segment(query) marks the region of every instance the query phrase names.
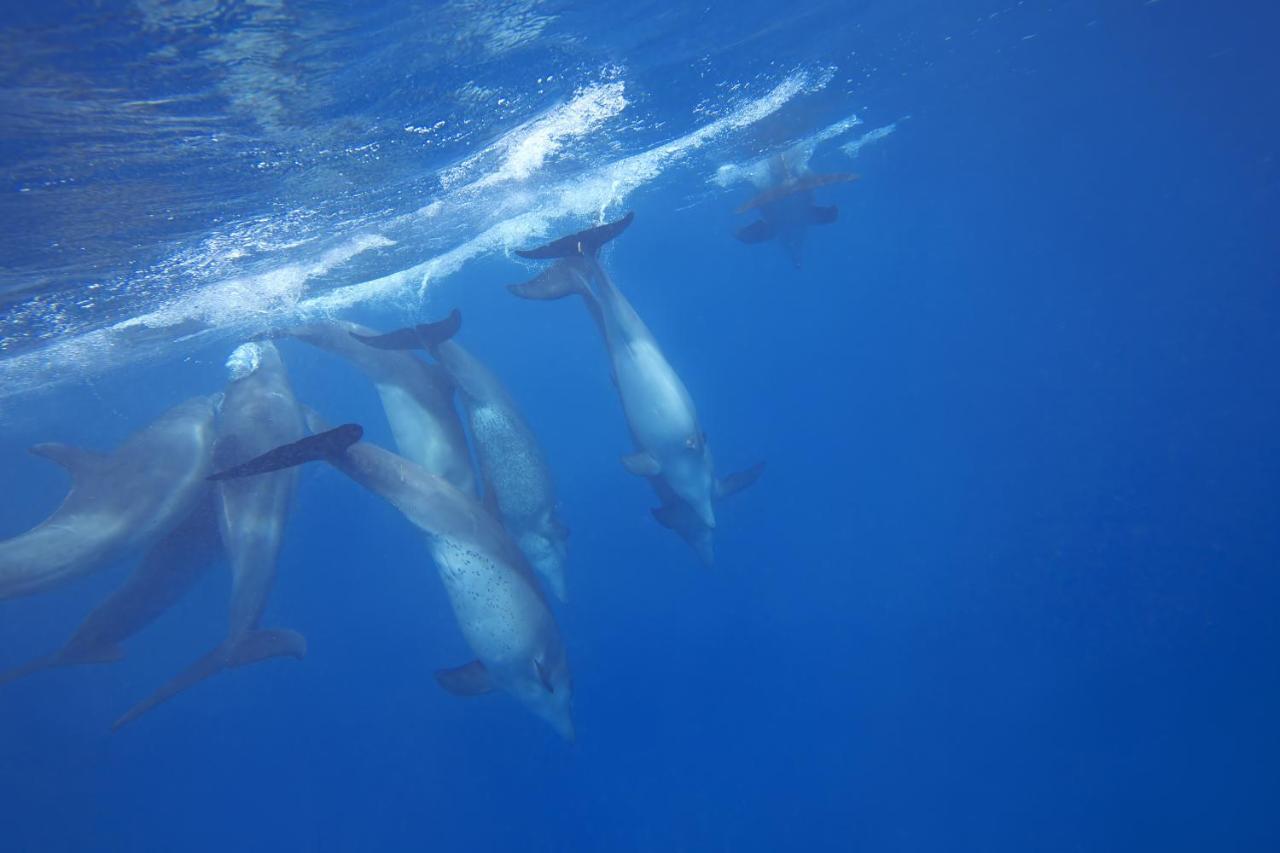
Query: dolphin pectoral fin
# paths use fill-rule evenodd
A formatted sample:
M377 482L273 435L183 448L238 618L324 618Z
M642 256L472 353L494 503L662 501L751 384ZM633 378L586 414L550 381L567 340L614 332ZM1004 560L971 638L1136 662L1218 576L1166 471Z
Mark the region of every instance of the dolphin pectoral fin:
M716 498L723 498L733 495L754 484L761 474L765 466L762 461L744 470L730 474L716 482Z
M668 529L676 530L675 508L669 505L663 505L651 509L651 514L660 525Z
M227 660L227 667L239 667L276 657L292 657L299 660L305 657L307 646L306 638L299 633L288 629L258 629L245 636L234 648Z
M737 230L734 236L740 241L747 244L756 244L768 241L776 235L776 228L771 222L762 219L754 222Z
M61 665L60 651L42 656L0 674L0 686L18 680L34 673Z
M110 643L71 654L60 655L56 665L104 664L118 662L124 659L125 655L123 647L120 643Z
M206 480L217 481L238 478L282 470L313 461L326 460L338 457L363 437L363 428L358 424L345 424L327 431L309 436L292 443L281 446L241 464L208 476Z
M475 696L491 692L494 688L488 673L482 662L477 659L467 664L451 669L444 669L435 671L435 678L442 688L454 695L461 696Z
M836 222L838 217L838 207L834 205L830 206L810 206L808 210L808 215L810 223L815 224L830 224Z
M547 259L579 256L594 257L602 246L622 233L630 225L634 218L634 212L628 212L625 216L614 222L595 227L563 237L552 242L531 250L515 250L518 256L530 259Z
M36 444L29 448L29 453L48 459L68 471L75 481L94 472L105 462L105 457L87 450L64 444L51 442Z
M657 459L650 454L643 452L638 452L621 457L622 464L629 472L638 476L650 477L659 475L661 471L661 466Z

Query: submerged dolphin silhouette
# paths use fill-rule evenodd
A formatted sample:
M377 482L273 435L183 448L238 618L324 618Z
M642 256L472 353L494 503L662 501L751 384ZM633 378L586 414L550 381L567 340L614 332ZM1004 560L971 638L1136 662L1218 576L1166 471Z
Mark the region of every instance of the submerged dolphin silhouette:
M559 518L553 477L534 433L500 380L482 363L453 339L461 326L461 313L455 309L442 321L414 326L373 337L352 333L355 338L372 347L387 349L426 349L448 373L457 388L469 424L484 487L484 497L539 574L562 602L568 595L564 576L568 531Z
M761 218L737 230L734 235L743 243L753 244L776 240L781 244L796 268L801 266L803 246L809 226L835 223L839 209L835 206L818 206L813 203L813 191L821 187L858 180L860 176L850 173L817 174L811 173L795 174L780 155L772 161L772 177L774 184L737 208L736 212L740 214L755 210L760 212Z

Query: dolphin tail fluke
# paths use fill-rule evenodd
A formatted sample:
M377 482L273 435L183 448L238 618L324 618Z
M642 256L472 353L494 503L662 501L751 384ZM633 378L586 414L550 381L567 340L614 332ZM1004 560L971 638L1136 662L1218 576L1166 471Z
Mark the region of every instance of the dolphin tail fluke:
M370 347L385 350L412 350L422 348L422 344L415 327L407 327L380 335L364 335L354 332L349 332L352 338Z
M393 350L433 349L454 336L460 330L462 318L459 310L455 308L445 320L413 326L376 336L368 336L350 332L351 336L364 344L378 349Z
M625 216L614 222L595 227L560 238L543 246L530 250L515 250L518 256L530 259L550 259L580 256L595 257L602 246L625 231L634 219L634 212L628 212Z
M314 461L329 460L339 457L352 445L362 438L363 430L360 425L351 423L343 425L276 448L237 466L210 475L206 479L213 481L233 479L277 471Z
M775 226L771 222L764 220L758 220L735 231L735 238L746 244L757 244L773 239L776 234Z
M831 224L837 221L838 217L838 207L834 205L829 206L811 206L808 211L809 219L812 224Z
M569 261L560 261L533 278L523 283L508 285L508 290L519 297L534 300L554 300L577 294L589 299L592 298L587 282L585 274L580 265Z
M458 696L475 696L491 692L494 688L488 672L481 661L475 660L467 664L451 669L436 670L435 676L437 681L446 691Z
M741 491L756 483L765 466L765 462L760 462L748 468L719 479L716 486L717 498L725 498Z
M306 656L307 644L305 637L298 632L287 629L258 629L245 636L234 648L227 660L227 667L239 667L277 657L291 657L301 660Z

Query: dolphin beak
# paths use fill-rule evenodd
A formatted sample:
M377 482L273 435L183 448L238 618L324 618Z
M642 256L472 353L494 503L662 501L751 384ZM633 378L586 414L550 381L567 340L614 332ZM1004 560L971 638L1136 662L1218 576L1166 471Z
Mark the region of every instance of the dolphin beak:
M699 517L705 526L709 528L715 528L716 522L712 505L711 500L707 498L696 505L695 509Z

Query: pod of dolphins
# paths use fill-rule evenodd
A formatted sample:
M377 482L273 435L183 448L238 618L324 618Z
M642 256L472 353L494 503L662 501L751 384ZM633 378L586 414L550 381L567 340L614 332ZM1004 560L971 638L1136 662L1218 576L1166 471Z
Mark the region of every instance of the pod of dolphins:
M421 532L474 660L435 673L439 685L458 696L508 692L567 739L573 739L573 683L563 640L544 588L565 602L568 531L559 517L553 477L535 435L499 379L457 340L463 317L455 310L446 319L385 333L339 320L295 326L238 346L227 362L230 377L224 392L181 402L107 455L51 443L30 449L67 469L73 481L65 500L43 523L0 544L0 600L38 594L136 553L142 557L123 585L89 615L61 648L0 675L0 684L52 667L118 661L124 643L176 603L220 557L229 565L232 580L226 639L118 718L117 729L214 674L269 658L305 656L307 640L293 629L262 626L300 465L324 462L393 506ZM551 263L539 275L508 290L530 301L580 297L603 340L634 448L621 463L649 483L659 499L653 518L685 540L705 564L711 564L717 503L756 482L762 464L719 478L692 397L643 321L597 258L602 247L632 224L631 213L621 219L516 254ZM341 357L374 382L398 452L366 442L357 423L332 428L294 396L276 340L293 339ZM824 181L810 179L744 206L766 215L741 238L751 243L776 236L798 252L797 227L834 220L834 208L812 208L810 192Z

